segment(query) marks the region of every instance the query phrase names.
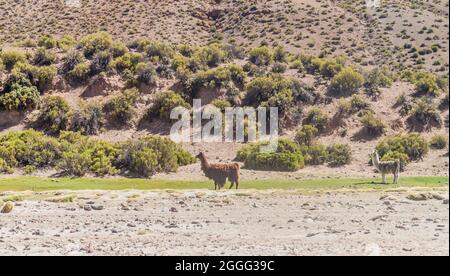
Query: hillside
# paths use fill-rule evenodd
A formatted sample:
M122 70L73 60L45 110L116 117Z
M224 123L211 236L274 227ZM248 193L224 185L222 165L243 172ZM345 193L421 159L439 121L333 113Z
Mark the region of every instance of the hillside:
M384 160L400 159L407 175L448 175L448 1L435 1L427 4L420 1L384 1L381 9L366 11L364 1L313 1L309 0L219 1L82 1L80 8L70 7L58 1L0 1L0 42L0 173L34 173L48 175L57 173L107 175L143 173L143 177L176 172L173 178L201 178L201 171L192 156L204 150L211 159L222 161L237 160L246 166L243 178L297 178L332 175L352 177L372 175L368 155L377 147ZM169 110L178 105L190 107L194 97L223 109L228 106L279 106L281 133L284 139L280 152L268 157L259 155L247 144L227 144L189 143L179 147L165 140L152 140L149 135L168 135L171 125ZM41 151L45 152L45 159L33 154Z
M0 3L0 43L11 44L22 42L28 38L36 39L45 34L50 34L55 36L70 35L79 38L84 35L99 31L107 31L117 39L128 41L142 37L150 37L156 40L168 43L183 43L200 45L216 38L222 38L228 41L235 41L241 46L248 48L257 46L263 42L272 45L281 45L293 52L304 52L310 54L338 55L343 54L359 64L365 66L384 64L403 67L410 65L422 67L434 71L448 72L448 1L383 1L383 6L376 10L366 10L364 1L274 0L245 1L229 0L212 1L204 0L127 1L83 0L79 8L65 5L64 1L40 0L11 1L7 0Z

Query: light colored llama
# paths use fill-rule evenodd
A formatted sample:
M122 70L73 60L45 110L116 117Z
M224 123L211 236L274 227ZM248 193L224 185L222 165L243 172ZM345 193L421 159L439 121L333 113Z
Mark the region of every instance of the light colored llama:
M398 184L401 166L400 160L392 161L380 161L379 155L377 151L375 149L371 155L372 161L372 162L376 169L382 174L382 178L383 184L387 184L386 175L388 174L392 174L394 175L394 179L393 183Z

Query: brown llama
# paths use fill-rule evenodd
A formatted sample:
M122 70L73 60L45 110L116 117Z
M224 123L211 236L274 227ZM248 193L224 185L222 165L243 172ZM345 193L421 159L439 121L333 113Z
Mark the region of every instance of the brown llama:
M239 164L235 163L227 164L209 164L208 160L203 152L201 152L196 156L201 162L201 167L206 177L214 181L215 186L215 190L219 189L219 190L225 186L227 179L231 182L229 189L232 189L235 184L237 190L239 186L239 174L240 168Z

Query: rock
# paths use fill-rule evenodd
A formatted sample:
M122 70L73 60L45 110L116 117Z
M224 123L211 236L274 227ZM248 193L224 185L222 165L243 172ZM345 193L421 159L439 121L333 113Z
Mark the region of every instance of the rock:
M172 207L168 210L171 212L178 212L178 210L174 207Z
M430 199L429 195L421 193L422 194L411 194L407 196L407 199L413 201L425 201Z
M385 215L381 215L377 216L371 219L371 221L375 221L379 220L386 221L386 218L389 216Z
M96 206L98 205L93 205L91 206L92 210L99 211L103 210L104 208L104 207L100 205Z
M435 194L432 195L433 199L442 201L443 200L445 199L443 196Z
M13 208L14 208L14 204L11 202L6 202L4 206L2 207L1 212L1 213L6 214L12 212Z
M82 208L86 211L91 211L92 209L93 208L89 205L86 205Z
M444 205L449 205L449 199L444 199L443 202Z
M129 211L130 209L126 204L122 203L121 206L121 210L125 211Z

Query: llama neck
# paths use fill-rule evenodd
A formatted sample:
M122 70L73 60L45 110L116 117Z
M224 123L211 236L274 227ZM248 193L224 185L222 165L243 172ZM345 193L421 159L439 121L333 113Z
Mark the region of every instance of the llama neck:
M379 167L380 162L379 157L379 156L376 152L372 157L372 162L374 166L378 169Z
M209 167L209 164L206 158L206 157L203 156L200 158L201 164L202 169L205 169Z

